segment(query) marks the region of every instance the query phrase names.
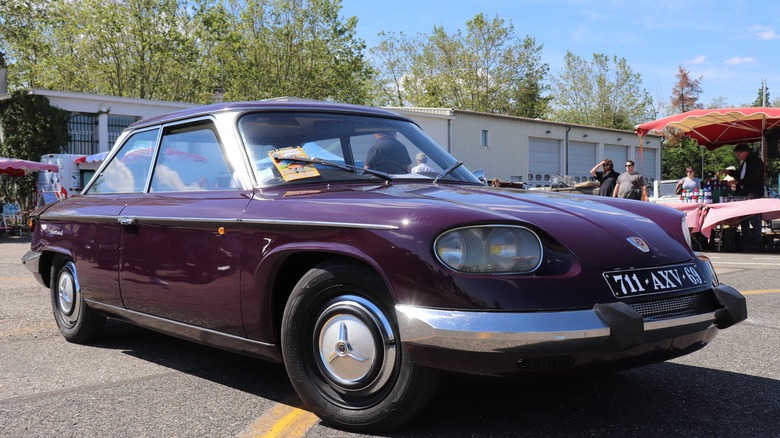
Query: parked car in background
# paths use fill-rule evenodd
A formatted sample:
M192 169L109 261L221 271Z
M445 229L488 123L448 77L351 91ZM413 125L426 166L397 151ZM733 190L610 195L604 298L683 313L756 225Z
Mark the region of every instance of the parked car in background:
M284 364L295 389L307 407L329 423L352 430L377 431L392 429L412 419L430 400L440 371L504 377L567 374L587 369L626 368L667 360L701 349L721 330L747 318L744 296L719 282L708 259L693 252L683 214L667 207L623 199L488 187L433 141L408 118L380 109L316 102L238 102L189 109L141 121L126 129L82 193L33 211L31 250L22 261L42 284L49 288L55 320L67 341L87 344L100 336L106 316L179 337ZM409 167L417 153L426 154L431 171L411 174Z

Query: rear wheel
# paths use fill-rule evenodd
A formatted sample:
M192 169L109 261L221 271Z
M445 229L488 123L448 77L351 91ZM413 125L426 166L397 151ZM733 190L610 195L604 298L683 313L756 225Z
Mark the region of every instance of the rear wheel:
M345 262L327 262L307 272L295 287L285 309L282 322L282 350L289 377L299 396L314 413L324 419L353 430L378 432L396 427L408 421L426 405L436 388L438 374L434 371L412 363L399 338L395 317L386 288L373 272L361 266Z
M51 284L52 307L55 319L61 333L66 340L76 343L88 343L98 338L103 330L106 318L90 309L84 302L79 285L75 264L69 260L64 260L55 271L56 273Z

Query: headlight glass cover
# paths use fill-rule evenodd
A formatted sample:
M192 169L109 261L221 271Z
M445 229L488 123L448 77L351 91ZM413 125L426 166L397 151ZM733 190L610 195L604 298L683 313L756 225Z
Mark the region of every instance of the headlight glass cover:
M693 248L692 243L692 239L690 230L687 224L686 217L687 216L683 216L681 222L683 235L687 244L691 249Z
M436 255L441 262L450 269L466 273L485 273L520 274L533 272L541 265L543 254L542 243L537 234L525 227L519 226L475 226L455 229L444 233L437 238L434 245Z

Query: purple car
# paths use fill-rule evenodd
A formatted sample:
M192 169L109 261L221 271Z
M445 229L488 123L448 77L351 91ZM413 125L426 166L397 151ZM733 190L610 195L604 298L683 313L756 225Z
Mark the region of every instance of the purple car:
M247 102L212 105L150 118L128 127L82 193L32 212L32 247L22 262L50 292L54 316L63 336L70 342L88 343L100 336L107 316L182 338L284 364L294 388L310 410L332 424L352 430L383 431L406 423L426 405L435 390L439 371L504 377L567 374L589 369L624 368L659 362L696 351L711 341L717 332L747 318L745 298L731 287L720 284L708 259L693 252L682 212L640 201L488 187L433 141L410 119L381 109L317 102ZM414 166L419 153L428 158L425 169Z

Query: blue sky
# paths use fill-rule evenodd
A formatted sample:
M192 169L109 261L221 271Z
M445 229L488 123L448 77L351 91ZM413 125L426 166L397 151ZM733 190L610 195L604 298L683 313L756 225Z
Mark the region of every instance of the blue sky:
M641 74L645 88L654 97L668 100L680 65L690 71L692 78L702 76L700 102L706 105L721 96L731 107L751 103L755 100L762 81L766 79L771 101L780 98L780 0L713 1L697 0L555 0L342 0L341 15L358 17L358 36L364 40L369 48L376 44L378 31L431 34L434 25L441 25L450 35L459 30L466 31L466 22L480 12L490 19L498 16L514 25L517 38L530 36L543 45L542 58L550 67L551 74L559 71L567 50L589 61L596 52L625 58L633 70Z

